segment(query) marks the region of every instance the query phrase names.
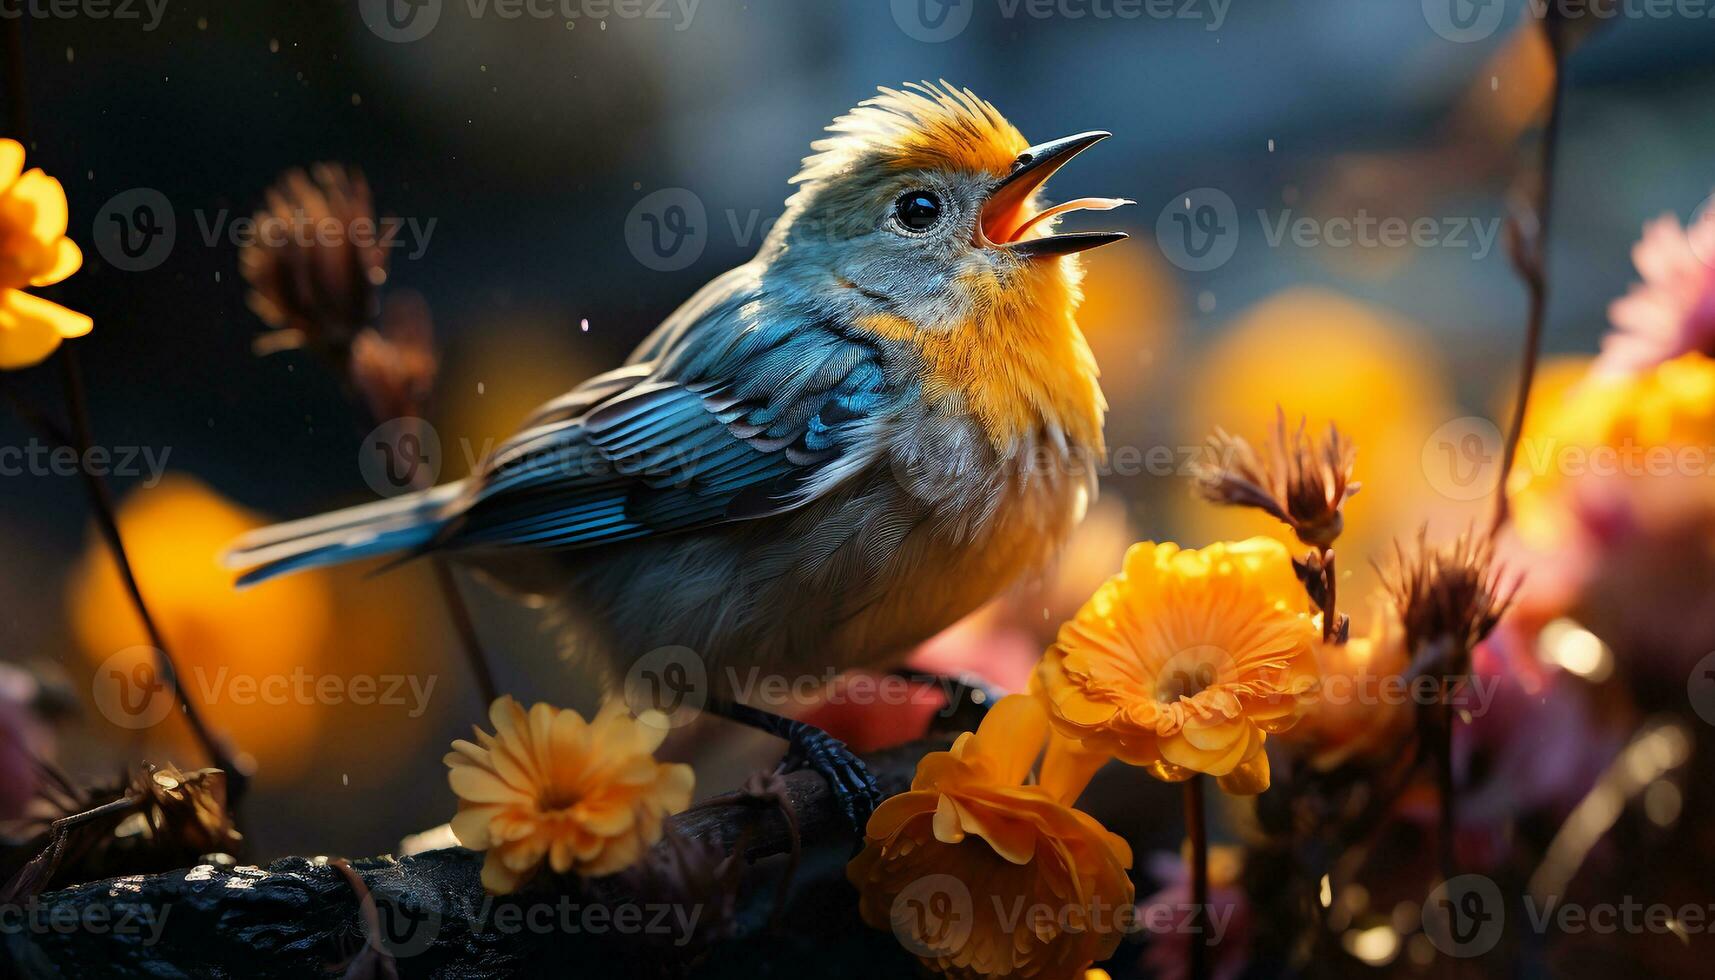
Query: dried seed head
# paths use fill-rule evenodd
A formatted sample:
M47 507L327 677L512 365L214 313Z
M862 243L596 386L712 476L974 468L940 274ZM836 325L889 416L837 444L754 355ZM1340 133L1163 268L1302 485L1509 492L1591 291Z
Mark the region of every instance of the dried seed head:
M277 331L257 341L257 353L307 346L343 364L354 335L378 315L376 289L386 278L387 256L367 183L359 171L323 162L307 173L293 169L265 193L266 206L256 213L257 235L240 253L240 270L252 289L247 300L252 310Z
M1467 532L1448 545L1429 547L1425 529L1409 552L1396 542L1394 567L1383 578L1403 628L1407 648L1415 658L1431 648L1449 651L1461 660L1490 633L1507 608L1516 589L1516 582L1503 582L1503 573L1494 565L1492 540Z
M421 415L438 371L438 360L428 307L416 293L391 293L384 308L381 328L366 328L357 334L351 345L350 377L353 385L365 400L374 419L384 420Z
M1343 530L1343 504L1361 488L1351 479L1356 448L1330 423L1324 441L1309 437L1303 419L1296 429L1288 430L1283 409L1278 409L1266 460L1244 439L1218 429L1209 442L1215 462L1199 465L1194 472L1196 493L1216 504L1258 508L1288 525L1302 542L1321 548L1330 547Z

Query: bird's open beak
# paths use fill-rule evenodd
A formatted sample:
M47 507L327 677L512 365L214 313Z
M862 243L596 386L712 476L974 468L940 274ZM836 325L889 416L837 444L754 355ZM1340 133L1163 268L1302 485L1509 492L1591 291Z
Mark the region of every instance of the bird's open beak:
M1030 203L1035 191L1067 161L1112 134L1096 130L1031 146L1019 156L1011 173L994 188L983 208L979 225L979 244L1006 248L1017 254L1031 256L1056 256L1087 250L1128 238L1124 232L1082 232L1048 235L1040 234L1058 215L1079 210L1109 210L1135 202L1116 198L1082 198L1036 212Z

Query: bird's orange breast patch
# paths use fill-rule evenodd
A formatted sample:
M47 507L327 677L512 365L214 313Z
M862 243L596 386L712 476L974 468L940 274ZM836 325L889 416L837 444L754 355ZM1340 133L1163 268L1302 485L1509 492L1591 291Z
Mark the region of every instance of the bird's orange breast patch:
M991 280L967 282L967 287L981 292L983 314L950 330L928 331L897 315L875 315L863 318L858 325L876 335L913 344L923 354L925 397L931 400L957 394L998 450L1004 451L1045 424L1060 428L1072 443L1103 452L1102 421L1107 404L1099 388L1097 362L1072 316L1078 300L1076 285L1052 272L1021 288L1002 289Z

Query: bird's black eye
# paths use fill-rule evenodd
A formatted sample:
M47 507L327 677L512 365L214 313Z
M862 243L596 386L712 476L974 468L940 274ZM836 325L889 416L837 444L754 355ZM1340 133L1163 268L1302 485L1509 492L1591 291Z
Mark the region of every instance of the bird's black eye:
M903 195L896 201L895 208L896 217L902 226L912 231L921 232L932 228L940 218L942 211L941 202L937 195L928 191L911 191Z

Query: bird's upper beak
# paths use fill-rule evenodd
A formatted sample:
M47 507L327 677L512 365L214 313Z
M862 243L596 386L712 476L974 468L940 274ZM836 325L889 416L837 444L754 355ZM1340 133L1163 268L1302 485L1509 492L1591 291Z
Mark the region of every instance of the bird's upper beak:
M1076 210L1108 210L1135 202L1116 198L1082 198L1036 212L1030 202L1036 190L1065 163L1084 150L1112 134L1096 130L1043 143L1027 148L1018 158L1011 173L994 188L982 210L978 234L979 244L1010 249L1015 254L1034 256L1057 256L1086 250L1128 238L1124 232L1079 232L1050 235L1039 234L1056 216Z

